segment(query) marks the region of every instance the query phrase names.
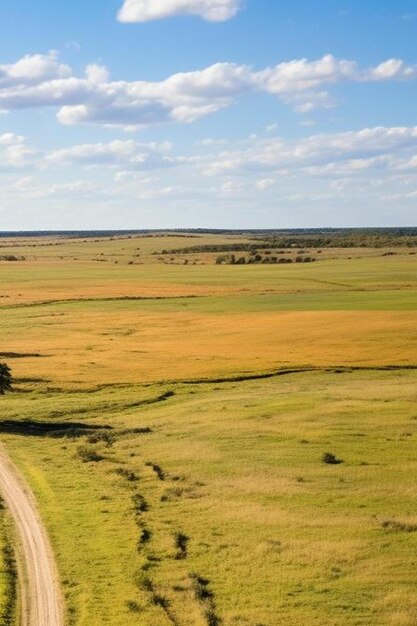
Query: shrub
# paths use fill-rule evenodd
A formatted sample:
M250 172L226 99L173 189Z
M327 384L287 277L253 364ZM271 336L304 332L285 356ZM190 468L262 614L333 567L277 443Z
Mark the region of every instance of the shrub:
M3 255L5 256L0 256L0 260L3 261L13 262L22 261L26 260L24 256L16 257L18 256L12 255Z
M108 447L110 447L114 444L116 439L115 435L107 430L98 431L93 433L89 436L87 440L90 444L94 444L103 443Z
M384 520L381 525L383 529L390 530L400 532L407 532L405 533L417 532L417 524L406 523L394 520Z
M98 453L96 449L89 446L80 446L77 451L77 455L84 463L91 462L97 462L101 461L105 458Z
M142 610L141 609L139 605L136 601L130 600L129 599L126 603L126 605L129 611L133 612L138 613Z
M337 465L343 463L343 460L339 459L332 453L327 452L323 454L322 459L323 463L333 465Z
M163 469L158 465L150 462L146 462L145 465L152 468L159 480L164 481L166 477L166 475Z
M140 535L139 542L139 546L148 543L151 539L152 535L151 531L145 528L143 528Z
M187 558L188 545L189 541L189 537L183 533L179 532L174 535L174 540L176 551L175 559L179 560Z
M134 506L136 514L140 514L140 513L148 511L148 505L146 501L142 495L138 493L137 493L133 495L132 499Z
M154 593L151 598L151 602L156 606L159 606L166 611L169 609L169 603L168 599L164 597L159 594Z
M139 480L139 478L136 473L130 470L128 470L124 468L116 468L115 473L126 479L130 482L135 482Z
M213 594L208 587L210 582L206 579L196 574L193 573L189 575L191 581L191 585L195 595L196 599L201 602L213 598Z

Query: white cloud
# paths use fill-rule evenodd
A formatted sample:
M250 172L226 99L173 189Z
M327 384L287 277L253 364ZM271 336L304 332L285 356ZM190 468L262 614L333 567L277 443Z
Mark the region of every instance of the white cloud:
M86 69L86 77L88 82L94 85L95 84L99 85L105 83L109 82L109 73L107 67L96 64L89 64Z
M107 68L94 64L87 66L84 77L75 77L67 66L60 64L55 52L45 56L39 55L24 58L12 65L0 65L0 110L6 111L27 108L54 107L58 109L57 116L60 122L67 125L90 123L134 129L164 122L190 123L228 107L238 98L248 93L261 92L271 94L302 113L307 113L316 108L329 108L335 105L335 100L323 87L347 81L364 82L379 82L385 80L411 80L417 78L416 69L401 61L389 60L373 68L360 70L355 62L336 59L329 54L314 62L304 59L291 61L258 71L248 66L231 63L217 63L201 70L177 73L161 81L111 81Z
M150 189L140 191L135 194L137 199L144 200L153 200L161 198L171 198L175 196L180 195L184 193L184 188L178 186L169 186Z
M243 191L245 186L241 181L231 180L227 180L222 184L218 190L214 190L219 193L219 195L226 197L232 197L240 195Z
M313 127L317 125L317 124L316 120L310 119L304 119L299 122L299 125L303 127Z
M123 5L118 14L119 21L124 23L145 22L180 15L193 15L201 17L206 20L214 22L220 22L225 21L235 16L240 8L241 4L240 0L125 0Z
M27 55L12 64L0 64L0 88L3 89L8 87L38 84L49 80L67 78L71 75L71 69L66 65L59 63L58 58L58 53L55 51L51 51L45 55L39 54Z
M343 60L338 60L331 55L325 55L321 59L314 61L310 61L306 59L294 60L287 62L281 63L276 66L256 73L255 79L261 87L270 93L278 95L286 95L289 93L308 92L313 91L326 84L335 84L347 80L355 80L359 75L359 71L356 62Z
M298 113L305 114L317 109L330 109L337 106L337 102L327 91L320 91L322 92L297 93L286 96L282 99L288 104L291 104Z
M243 149L235 151L224 151L206 159L202 158L200 165L204 172L209 175L237 173L279 173L283 170L288 171L302 170L306 173L314 175L331 175L342 172L358 172L374 168L386 167L399 168L402 163L411 163L409 152L413 155L417 150L417 127L378 127L333 134L318 134L293 142L286 142L280 138L260 139L250 143Z
M98 186L94 183L90 181L77 180L63 183L55 183L51 184L42 182L31 176L27 176L16 180L9 190L9 193L18 198L27 200L30 199L42 199L58 197L61 198L71 198L75 196L79 198L95 195L99 192Z
M408 161L402 165L402 169L417 169L417 156L412 156L409 161Z
M385 169L394 172L415 172L417 168L417 126L411 127L377 127L331 134L314 134L291 142L278 136L250 136L233 144L239 147L232 150L224 148L229 144L213 140L196 143L194 153L186 155L178 154L170 142L139 142L133 139L119 139L108 142L78 144L46 153L29 146L25 137L11 133L0 134L0 169L10 171L29 166L39 171L53 170L59 167L80 168L102 172L110 169L114 171L113 179L119 171L133 180L133 173L171 170L175 168L183 174L192 172L193 177L199 174L228 176L227 182L236 182L229 176L254 175L253 183L259 190L264 190L276 183L276 177L302 171L311 176L332 176L347 173L357 173Z
M365 77L365 79L373 80L377 81L405 79L415 78L417 74L417 70L416 67L407 66L401 59L391 59L380 64L369 71Z
M162 82L144 82L109 81L105 68L94 66L88 66L85 78L69 77L65 79L55 79L24 87L14 86L0 90L0 109L9 110L50 106L58 106L58 120L64 124L95 123L136 128L157 123L173 121L188 123L215 112L231 104L236 97L252 89L252 80L250 68L227 63L219 63L200 71L175 74Z
M74 195L89 195L97 192L97 186L93 183L86 181L78 180L67 183L55 184L48 187L44 190L44 194L53 196L56 195L58 196L63 195L67 196Z
M30 147L26 143L26 138L22 136L11 133L8 133L0 135L0 170L6 170L24 167L30 163L36 154L36 150Z
M274 186L276 184L276 180L272 178L268 178L266 179L262 179L256 182L256 188L261 191L265 191L270 188Z
M24 142L25 141L25 137L20 135L17 135L13 133L6 133L1 135L0 136L0 146L3 146L8 147L16 144L20 144Z
M168 142L158 143L139 143L133 140L116 140L108 143L84 144L75 145L69 148L57 150L50 153L45 157L45 163L49 165L62 164L71 164L93 166L111 166L142 170L161 169L174 166L177 161L169 155L172 145Z
M99 215L115 216L114 228L120 219L131 219L132 226L145 216L158 216L160 226L173 215L187 216L187 223L209 216L213 228L230 214L230 227L245 213L248 219L247 226L261 223L263 216L273 221L275 213L288 220L288 225L293 226L295 217L300 210L300 225L304 224L309 207L317 208L326 221L339 209L343 209L343 219L352 219L357 206L356 220L367 222L366 206L377 220L381 198L388 209L390 203L398 215L403 211L403 223L411 222L414 217L417 182L417 127L377 127L341 133L317 134L291 141L271 135L244 138L233 142L234 150L212 142L195 144L192 152L183 157L170 143L142 143L129 139L98 143L79 144L46 153L32 149L24 137L10 133L0 135L0 206L8 207L8 214L23 211L29 220L34 211L37 220L49 215L51 225L55 215L76 215L76 221L91 218L90 228ZM19 150L25 149L33 152L21 160Z
M221 139L207 138L195 143L197 144L195 145L202 146L206 146L206 147L219 145L223 145L228 142L225 141L227 140Z

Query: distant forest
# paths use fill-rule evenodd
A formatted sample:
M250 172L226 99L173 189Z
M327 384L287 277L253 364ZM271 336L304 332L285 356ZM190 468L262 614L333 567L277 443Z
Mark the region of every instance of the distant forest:
M265 246L296 247L300 245L312 247L359 247L410 246L417 246L417 227L389 227L385 228L315 228L293 229L238 229L234 230L222 229L148 229L126 230L32 231L0 231L0 238L22 238L57 237L78 239L87 238L131 237L140 235L155 236L187 236L207 234L218 235L230 235L250 237L264 241ZM209 251L213 252L220 251L218 246L211 246ZM187 248L187 252L194 251Z

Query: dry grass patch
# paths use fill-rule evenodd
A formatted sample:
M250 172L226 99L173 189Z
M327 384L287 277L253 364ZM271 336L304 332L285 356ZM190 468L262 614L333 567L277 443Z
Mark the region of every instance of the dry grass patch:
M162 311L124 310L117 313L104 308L94 311L66 308L56 317L42 317L29 323L17 313L16 318L19 335L14 334L16 326L5 326L3 320L2 349L24 352L29 344L32 351L45 357L19 359L14 366L16 377L31 377L36 370L37 376L59 382L139 382L178 379L205 378L288 367L349 365L362 366L408 365L413 363L417 347L417 337L414 314L410 312L289 312L218 315L193 314L179 310L171 313Z

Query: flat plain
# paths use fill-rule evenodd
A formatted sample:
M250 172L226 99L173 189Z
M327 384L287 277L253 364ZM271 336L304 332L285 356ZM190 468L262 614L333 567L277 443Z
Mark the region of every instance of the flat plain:
M415 560L417 541L417 487L415 481L417 442L417 324L417 260L412 246L323 247L322 252L298 246L275 252L272 243L259 254L292 259L292 263L249 262L252 239L246 235L184 235L81 238L4 239L0 247L0 359L12 366L16 391L1 399L0 431L7 450L33 489L54 548L65 597L68 625L211 626L267 626L308 624L314 626L415 626L417 614ZM4 615L14 591L5 549L0 567L0 608ZM224 263L218 250L235 246L245 263ZM2 513L3 545L11 546L7 515ZM324 453L333 453L340 464L323 463ZM295 262L308 254L316 262Z

